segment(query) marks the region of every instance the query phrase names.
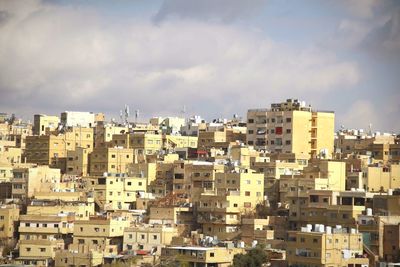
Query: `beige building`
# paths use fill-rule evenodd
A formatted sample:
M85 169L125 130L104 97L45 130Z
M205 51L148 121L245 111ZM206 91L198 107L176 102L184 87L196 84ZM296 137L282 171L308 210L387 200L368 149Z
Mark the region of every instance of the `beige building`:
M173 237L178 235L178 229L175 227L163 225L141 225L132 227L125 228L124 233L123 246L124 250L134 251L141 250L150 253L153 248L153 250L157 249L157 254L160 255L161 253L161 248L166 245L170 245Z
M86 245L75 245L71 244L68 250L58 250L55 254L55 266L65 267L76 266L99 266L103 264L103 254L101 251L97 251L93 249L89 249Z
M41 114L35 114L34 117L33 134L36 135L46 135L46 131L52 131L56 130L60 121L60 120L58 116L52 116Z
M64 248L64 240L20 240L19 245L19 257L15 261L20 264L38 266L42 267L53 266L54 261L56 252Z
M146 192L147 184L147 179L144 177L130 177L124 174L115 174L107 173L107 176L95 177L85 177L87 189L94 191L94 200L101 210L123 210L134 209L136 206L136 201L137 197Z
M288 99L285 103L271 104L271 109L250 109L247 113L247 144L254 146L258 149L270 151L276 153L294 153L298 156L316 157L319 156L330 158L334 150L334 112L325 112L313 111L310 106L306 106L305 103L297 100Z
M114 173L123 173L127 172L127 165L134 162L134 158L133 149L125 148L96 148L90 155L89 174L95 176L93 175L98 175L98 176L102 175L107 172Z
M299 231L289 231L288 241L287 256L288 266L333 266L341 267L344 266L368 266L369 262L368 258L363 258L363 246L362 235L354 229L349 232L344 229L338 227L333 229L329 227L324 228L324 225L315 225L313 230L311 224L310 227L306 227Z
M130 221L125 217L111 217L107 218L103 217L94 217L89 220L85 221L83 220L75 221L74 225L73 240L73 246L84 245L89 249L93 249L98 251L102 251L104 256L108 256L117 255L122 251L123 237L125 228L130 226Z
M75 150L71 151L67 151L67 155L66 172L68 174L80 176L86 176L88 175L89 167L89 155L92 150L92 149L77 147Z
M364 174L363 185L364 189L368 191L375 192L386 192L390 189L399 188L400 186L400 164L393 164L386 166L372 166L372 165L367 168L367 173Z
M0 239L3 240L11 240L15 238L17 230L17 223L19 219L19 217L20 209L15 205L4 205L0 206Z
M257 204L263 203L264 199L263 195L264 181L264 175L250 172L251 170L246 169L239 172L216 173L216 190L205 190L200 196L199 203L197 208L198 214L197 221L202 227L204 235L216 236L221 240L229 240L236 237L240 234L241 216L248 213L253 213Z
M90 149L93 149L93 129L91 128L73 127L75 128L67 128L65 133L57 133L55 132L48 135L36 136L28 136L26 139L26 148L25 152L27 163L35 163L41 165L47 165L59 168L64 172L66 171L67 152L72 151L79 147Z
M163 264L170 264L174 262L185 262L189 264L189 266L204 266L227 267L232 265L234 255L240 253L244 253L244 249L236 248L214 247L206 247L184 246L180 247L178 246L171 246L162 249L161 262Z
M93 198L89 198L83 201L72 200L74 201L62 200L35 200L30 203L27 207L27 215L53 216L56 216L60 214L75 215L75 220L89 220L90 216L93 216L95 213L94 203Z
M36 192L45 192L49 193L53 191L60 183L60 178L61 174L59 169L50 168L49 166L38 166L34 167L18 168L13 169L13 178L11 179L12 187L12 198L17 199L23 199L33 197Z

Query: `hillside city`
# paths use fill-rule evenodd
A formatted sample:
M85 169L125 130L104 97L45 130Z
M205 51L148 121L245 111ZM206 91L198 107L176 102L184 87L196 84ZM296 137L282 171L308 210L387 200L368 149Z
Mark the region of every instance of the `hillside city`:
M207 121L199 116L185 117L154 117L146 121L140 118L138 112L132 116L127 105L118 120L107 118L103 113L66 111L58 115L32 114L31 121L23 121L13 114L0 113L0 238L1 266L185 266L202 267L255 266L344 267L393 266L400 261L400 134L374 132L370 129L335 129L335 112L316 109L304 101L289 99L258 109L249 109L245 118L218 119Z

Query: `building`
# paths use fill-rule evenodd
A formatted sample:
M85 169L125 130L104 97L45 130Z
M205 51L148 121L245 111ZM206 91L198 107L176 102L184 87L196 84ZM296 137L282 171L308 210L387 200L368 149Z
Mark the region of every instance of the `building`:
M106 176L94 177L85 177L87 185L86 188L93 191L94 195L94 200L95 202L101 210L127 210L136 208L136 201L137 197L146 192L147 184L147 179L144 177L130 177L122 173L112 174L108 172Z
M89 174L93 176L100 176L106 173L123 173L127 172L127 165L134 162L134 158L133 149L116 147L114 148L95 148L90 155Z
M58 116L52 116L41 114L35 114L34 117L33 134L36 135L46 135L46 132L56 130L59 124L60 120Z
M89 155L92 150L87 148L77 147L75 150L67 151L67 155L66 172L68 174L80 176L87 176L89 171Z
M83 245L91 249L103 252L103 256L107 256L118 255L122 250L124 230L125 228L130 226L130 221L124 217L115 216L111 217L93 217L89 220L83 220L75 221L74 225L73 240L72 246L75 247L79 245Z
M178 236L178 230L176 227L163 225L141 225L132 227L125 228L124 233L123 246L124 250L133 251L143 251L150 254L151 250L156 250L158 255L162 254L161 253L161 248L171 244L172 239L174 236Z
M274 153L295 153L296 157L301 155L313 158L318 156L330 158L334 150L334 113L327 111L313 111L310 106L306 106L305 102L289 99L284 103L271 104L271 109L250 109L247 113L247 144L254 146L258 149L270 151Z
M26 215L57 216L60 214L75 215L75 220L89 220L90 216L93 216L95 213L94 203L93 198L89 198L85 200L74 200L70 201L57 199L58 200L32 200L27 207Z
M336 227L337 228L326 227L323 225L315 225L313 229L311 224L307 227L303 227L301 231L288 231L288 239L287 256L288 266L333 266L337 267L348 266L368 266L369 262L368 258L363 258L363 247L362 234L359 233L354 229L349 232L344 228Z
M3 240L12 240L16 237L17 229L17 224L19 220L20 211L19 207L14 204L15 205L4 205L0 206L0 239Z
M90 149L93 149L93 129L91 128L73 127L75 128L69 128L63 133L53 132L48 135L36 136L27 136L26 141L26 148L25 152L27 163L35 163L39 165L47 165L61 169L64 174L66 172L67 152L69 151L73 151L78 147Z
M90 128L95 126L95 114L91 112L78 112L66 111L61 113L61 124L65 127L86 127Z
M226 267L231 266L233 259L234 255L239 253L243 253L244 249L237 248L215 247L208 247L186 246L169 246L171 247L162 248L161 261L162 264L169 264L176 261L188 263L189 266L205 266Z
M59 169L51 168L48 166L37 166L33 167L13 168L13 178L11 179L12 187L12 198L17 199L24 199L33 197L36 192L45 192L49 193L53 191L53 189L57 188L60 183L61 174Z
M197 221L202 227L204 235L217 236L219 240L231 240L235 238L240 234L241 216L248 213L253 213L257 204L263 203L264 199L263 194L264 184L264 178L263 174L253 173L246 169L239 172L234 172L216 173L216 190L205 190L200 196L197 211L198 212Z
M97 251L93 249L89 249L86 245L75 245L75 246L71 244L68 250L57 250L55 254L55 266L65 267L76 266L99 266L103 264L103 254L101 251Z

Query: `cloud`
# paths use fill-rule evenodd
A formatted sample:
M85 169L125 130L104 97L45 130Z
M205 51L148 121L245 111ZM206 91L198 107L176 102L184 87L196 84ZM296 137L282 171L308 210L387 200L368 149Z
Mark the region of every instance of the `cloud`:
M222 22L231 22L238 19L243 19L259 12L266 4L267 0L254 0L250 1L234 0L204 0L200 1L194 0L164 0L160 9L154 17L154 21L157 23L161 22L169 18L177 17L178 18L208 20Z
M374 0L354 0L350 1L340 1L334 2L352 15L346 16L339 21L335 34L324 43L329 47L332 48L348 49L363 52L368 55L385 61L390 60L400 60L400 2L393 0L382 1Z
M344 92L357 85L362 77L357 62L338 59L334 53L313 47L301 48L276 42L259 32L228 24L186 19L164 20L162 24L154 25L150 19L107 21L91 9L55 5L47 2L31 2L28 8L18 1L12 1L13 5L20 4L22 8L2 6L1 11L11 15L0 29L0 104L6 111L27 115L31 112L58 113L63 110L78 110L101 111L115 115L126 102L133 109L140 109L144 117L155 115L177 115L185 104L190 115L197 113L208 117L229 116L235 113L244 114L248 108L268 106L272 102L292 97L319 95L333 91Z

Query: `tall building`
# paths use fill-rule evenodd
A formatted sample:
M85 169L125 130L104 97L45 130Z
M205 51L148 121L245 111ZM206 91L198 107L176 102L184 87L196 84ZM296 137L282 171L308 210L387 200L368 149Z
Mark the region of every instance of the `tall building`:
M322 154L328 158L334 151L334 112L328 111L318 111L312 110L311 106L306 106L305 102L291 99L286 100L288 101L282 103L272 104L270 109L249 109L247 115L247 141L248 145L253 145L256 149L265 150L275 153L295 153L296 157L301 155L304 156L315 157Z

